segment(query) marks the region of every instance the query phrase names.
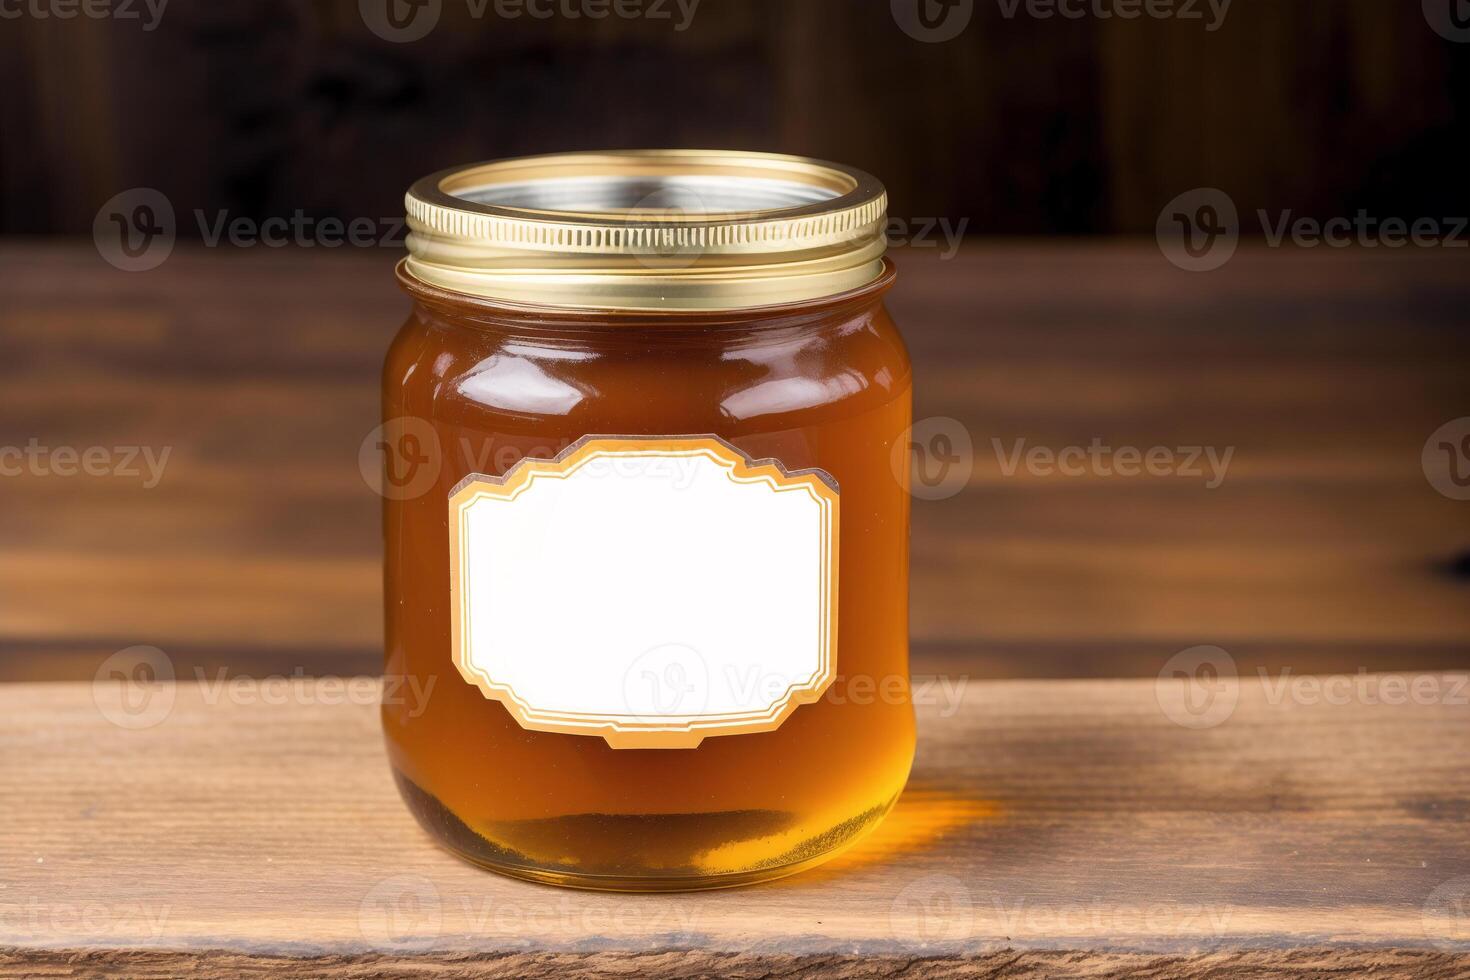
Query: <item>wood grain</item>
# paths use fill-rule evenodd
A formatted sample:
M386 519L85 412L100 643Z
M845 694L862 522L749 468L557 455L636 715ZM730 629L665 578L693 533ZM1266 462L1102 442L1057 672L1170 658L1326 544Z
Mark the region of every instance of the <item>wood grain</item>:
M0 795L8 805L0 836L0 976L178 975L471 976L653 975L1042 976L1465 976L1470 964L1470 674L1367 679L1346 698L1322 700L1244 680L1233 711L1214 727L1186 728L1169 719L1179 693L1146 681L955 682L959 698L919 706L920 748L909 788L890 818L868 839L822 868L762 887L691 895L615 896L539 887L479 871L434 848L395 796L367 688L344 691L306 680L276 705L192 683L143 690L69 683L0 685Z
M1464 378L1470 373L1470 278L1459 255L1245 249L1224 269L1203 277L1178 272L1148 243L974 245L946 262L933 249L904 251L892 306L915 356L917 416L953 420L974 446L968 478L954 497L914 502L912 632L921 660L986 676L1152 676L1174 651L1201 643L1223 643L1244 666L1336 671L1446 668L1470 665L1470 505L1441 496L1426 481L1419 455L1431 431L1470 410ZM178 250L160 269L132 275L107 267L88 244L10 244L0 244L0 446L143 447L170 454L161 479L23 474L0 479L0 679L87 679L112 651L140 642L161 646L182 665L256 672L358 673L376 670L380 659L379 504L359 472L358 450L377 420L377 376L383 350L407 306L391 279L392 251ZM1027 446L1205 446L1234 451L1223 482L1212 490L1203 477L1041 476L1003 465L1020 439Z
M102 202L128 187L158 187L184 217L195 208L261 219L294 213L379 218L400 214L402 190L423 173L469 160L560 150L644 146L728 146L778 150L846 161L883 177L899 217L942 216L988 234L1150 233L1163 204L1189 188L1217 186L1234 196L1252 234L1256 207L1327 217L1366 209L1380 217L1465 216L1468 202L1459 162L1470 150L1465 79L1470 50L1431 31L1420 3L1376 0L1235 4L1214 31L1202 20L1084 16L1028 15L1031 4L967 3L968 27L945 43L924 43L903 33L884 0L750 0L702 3L684 31L651 17L473 19L466 3L443 3L439 28L416 44L389 44L366 30L357 0L254 0L243 4L177 4L149 31L136 22L86 17L8 19L0 38L0 232L86 234ZM1208 3L1155 5L1203 12ZM1111 10L1115 5L1087 3L1069 11Z
M678 952L670 953L588 953L476 955L443 955L428 963L421 957L378 955L293 958L212 952L0 951L0 976L87 978L113 978L123 971L132 980L173 980L180 976L227 980L243 977L310 977L322 980L381 980L419 978L438 980L537 980L542 977L564 980L635 976L652 980L766 980L773 975L796 980L818 977L858 980L893 977L908 980L993 977L1019 980L1196 980L1201 977L1255 980L1348 976L1361 980L1463 980L1466 957L1451 953L1319 949L1166 955L1005 950L971 956L806 955Z

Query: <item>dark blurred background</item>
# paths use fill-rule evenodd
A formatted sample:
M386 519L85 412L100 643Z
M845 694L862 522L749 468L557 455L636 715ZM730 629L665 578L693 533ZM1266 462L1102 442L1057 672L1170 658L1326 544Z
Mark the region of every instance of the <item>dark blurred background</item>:
M1460 0L672 0L85 0L0 0L0 465L33 455L0 474L0 679L91 678L105 656L136 643L162 648L179 671L373 673L381 663L380 503L368 485L380 358L408 307L392 278L403 190L420 175L469 160L571 149L688 145L773 150L835 159L872 171L891 189L899 283L888 300L915 357L917 444L946 475L914 500L912 604L915 669L1000 677L1154 676L1174 653L1203 643L1224 646L1242 670L1343 671L1470 666L1470 182L1470 3ZM1224 479L1007 468L1018 441L1052 451L1093 445L1230 453ZM110 238L142 202L171 208L177 244L134 263ZM306 217L306 231L289 245L203 235L200 229ZM1349 222L1371 219L1336 244L1262 231L1302 220ZM370 248L324 242L323 219L368 220ZM56 465L58 449L111 461L98 475ZM1390 218L1433 233L1411 241L1381 234ZM134 455L146 451L167 462L151 477Z
M137 19L23 16L0 21L0 232L86 234L100 205L123 187L157 187L183 212L201 207L259 219L297 209L318 215L396 215L405 186L428 170L477 159L571 149L677 145L774 150L844 161L882 175L897 215L966 217L972 234L1151 233L1162 203L1193 187L1218 186L1233 196L1251 227L1257 207L1322 217L1368 211L1407 218L1469 213L1470 45L1442 37L1419 0L1154 0L1043 0L922 0L933 29L896 11L908 0L696 0L619 0L641 16L619 16L610 0L425 0L240 0L171 0L156 19L144 0L105 0L130 6ZM407 29L408 42L384 40L367 25L393 4ZM1448 35L1463 0L1425 0L1442 8ZM1172 14L1122 19L1129 5Z

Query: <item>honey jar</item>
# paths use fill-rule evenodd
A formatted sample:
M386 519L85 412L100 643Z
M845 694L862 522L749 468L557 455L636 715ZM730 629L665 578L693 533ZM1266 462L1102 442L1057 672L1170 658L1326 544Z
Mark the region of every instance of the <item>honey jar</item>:
M386 670L396 689L428 692L424 699L384 698L382 715L391 767L410 810L437 842L471 862L506 874L565 886L638 891L723 887L783 876L828 859L878 824L904 787L914 750L914 721L907 674L908 474L891 463L911 423L911 370L904 345L882 302L896 275L885 255L886 194L878 181L857 169L804 158L745 152L663 150L543 155L456 168L419 180L407 194L408 254L396 271L413 309L387 354L383 383Z

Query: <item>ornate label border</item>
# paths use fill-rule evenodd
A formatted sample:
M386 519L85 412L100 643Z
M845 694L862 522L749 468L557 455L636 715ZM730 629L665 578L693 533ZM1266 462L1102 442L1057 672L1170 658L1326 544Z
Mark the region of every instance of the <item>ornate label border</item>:
M501 477L472 473L457 484L448 498L452 659L461 676L490 699L501 702L524 729L559 733L600 736L614 749L695 748L705 737L763 732L776 729L800 706L820 699L834 679L837 620L839 497L837 480L821 469L788 470L775 459L753 459L725 440L712 434L665 436L584 435L551 459L524 457ZM622 716L546 711L530 705L509 686L469 662L467 645L469 605L464 584L468 576L465 509L485 497L511 501L538 479L563 479L590 460L603 457L693 456L705 456L722 466L732 483L765 483L776 492L806 492L818 502L823 516L821 570L823 580L819 666L808 679L788 687L781 697L761 711L732 714L712 714L681 722L653 721L633 715Z

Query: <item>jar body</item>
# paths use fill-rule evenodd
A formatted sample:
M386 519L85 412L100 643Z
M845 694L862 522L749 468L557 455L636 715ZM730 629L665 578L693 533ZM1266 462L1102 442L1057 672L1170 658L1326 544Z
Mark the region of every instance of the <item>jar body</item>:
M386 688L383 719L391 763L408 806L437 841L472 862L509 874L557 884L626 891L719 887L781 876L826 859L876 825L905 785L915 743L907 669L908 472L893 463L912 419L908 354L880 299L892 279L891 266L882 282L844 297L754 314L559 314L488 306L405 282L416 307L390 349L383 379L388 482L385 486ZM506 706L463 678L453 662L450 496L473 474L500 479L524 460L551 460L585 437L609 434L656 437L708 433L754 460L776 460L787 471L821 470L840 488L834 677L818 699L798 706L772 730L710 736L689 748L615 747L602 737L526 728ZM567 619L578 617L579 596L573 590L556 598Z

